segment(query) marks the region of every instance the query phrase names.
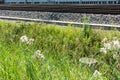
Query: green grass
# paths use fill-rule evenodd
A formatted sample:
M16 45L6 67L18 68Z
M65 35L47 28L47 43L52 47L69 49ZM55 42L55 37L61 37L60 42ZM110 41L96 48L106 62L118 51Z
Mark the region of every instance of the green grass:
M109 54L105 55L100 53L100 49L103 45L101 42L104 37L107 37L111 39L114 37L118 37L119 40L120 38L120 32L118 31L111 31L97 30L93 30L88 26L90 25L83 25L84 28L79 28L73 27L69 25L68 27L60 27L56 25L47 25L43 23L39 24L35 23L23 23L19 22L15 23L4 22L0 21L0 80L91 80L99 80L98 78L94 77L93 76L94 71L97 70L102 74L101 76L103 80L119 80L120 78L120 73L119 69L116 68L118 62L111 57L110 53L112 52L108 52ZM82 63L78 60L82 57L87 57L94 58L98 61L97 64L92 65L90 66L87 64ZM29 37L29 38L33 38L34 40L33 44L29 45L30 44L23 43L20 41L20 37L22 36L25 35ZM31 57L35 54L36 50L40 50L41 52L45 57L45 59L35 59Z

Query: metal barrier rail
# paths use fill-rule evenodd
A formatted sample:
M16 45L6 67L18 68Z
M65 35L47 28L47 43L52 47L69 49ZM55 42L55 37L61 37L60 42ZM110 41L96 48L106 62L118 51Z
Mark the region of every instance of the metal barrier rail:
M88 25L92 27L94 29L98 29L107 30L111 30L116 29L120 31L120 25L115 25L101 24L96 24L86 23L72 22L61 21L49 20L33 19L29 18L24 18L14 17L4 16L0 16L0 19L5 20L15 21L19 21L32 22L39 22L37 23L42 22L49 24L55 24L59 25L66 26L69 24L70 24L76 27L82 27L84 25Z

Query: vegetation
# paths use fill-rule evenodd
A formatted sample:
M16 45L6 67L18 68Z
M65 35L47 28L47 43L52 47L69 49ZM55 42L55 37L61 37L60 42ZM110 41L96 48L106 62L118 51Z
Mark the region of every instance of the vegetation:
M120 65L119 61L120 51L119 47L120 43L119 42L120 36L119 31L112 31L96 30L92 30L89 25L83 25L83 28L77 28L69 25L68 27L60 27L56 25L47 25L43 23L38 24L36 23L24 23L20 22L14 23L4 22L0 21L0 80L119 80L120 78ZM115 42L116 39L116 45L109 48L104 45L111 46L110 44ZM114 37L116 37L115 40L114 41Z

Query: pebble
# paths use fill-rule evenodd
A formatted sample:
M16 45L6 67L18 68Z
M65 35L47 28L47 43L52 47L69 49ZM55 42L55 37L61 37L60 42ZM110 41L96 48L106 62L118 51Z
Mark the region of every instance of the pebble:
M53 20L62 21L77 22L83 23L84 22L96 24L109 24L116 25L120 25L120 15L103 14L94 14L78 13L69 13L53 12L48 12L32 11L16 11L4 10L0 10L0 16L8 16L13 17L28 18L38 19L49 20Z

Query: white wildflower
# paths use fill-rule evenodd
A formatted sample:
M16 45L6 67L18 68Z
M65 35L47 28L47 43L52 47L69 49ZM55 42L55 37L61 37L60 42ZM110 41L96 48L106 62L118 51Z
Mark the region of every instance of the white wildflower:
M85 58L81 58L78 60L82 63L89 64L89 65L94 64L98 62L96 59L84 57Z
M116 52L113 54L113 58L117 60L120 58L120 54L119 56L118 52Z
M32 44L34 41L34 39L32 38L29 39L28 37L24 35L25 36L20 37L21 42L23 42L27 44Z
M106 55L107 51L112 51L110 52L114 51L116 53L113 53L113 58L117 60L118 60L118 59L120 56L118 53L118 52L120 49L120 43L117 37L114 37L113 40L110 40L104 43L104 47L100 49L100 52L105 53ZM105 38L103 42L108 39Z
M27 44L33 44L34 40L35 39L30 38L27 42Z
M112 43L110 42L108 43L104 43L104 48L109 49L107 50L111 50L112 49L112 45L111 47Z
M101 76L102 74L97 70L95 70L93 74L93 77Z
M113 46L114 50L119 50L120 48L120 44L118 40L114 40L113 42Z
M41 52L42 51L38 50L34 53L36 54L40 54Z
M100 51L101 52L106 54L107 52L106 48L101 48Z
M21 36L20 39L21 42L27 42L28 41L28 37L24 35L25 36Z
M41 54L38 56L42 59L46 59L45 58L43 54Z
M45 59L44 55L40 53L42 52L39 50L38 49L32 57L34 58L41 59Z
M104 43L108 41L109 40L105 37L102 41Z

